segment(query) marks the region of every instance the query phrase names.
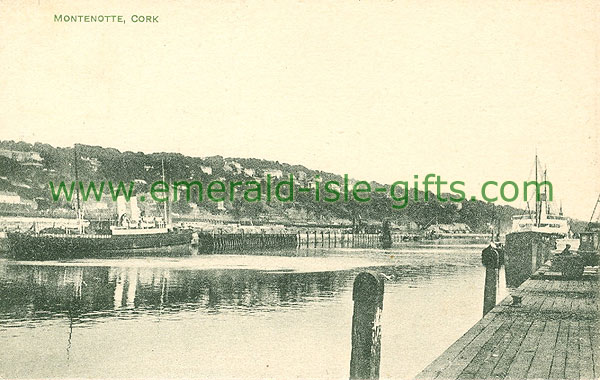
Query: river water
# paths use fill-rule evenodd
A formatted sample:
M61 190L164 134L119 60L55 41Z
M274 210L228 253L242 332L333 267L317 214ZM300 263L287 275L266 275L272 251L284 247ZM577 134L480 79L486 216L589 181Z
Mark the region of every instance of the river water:
M409 246L391 250L363 249L298 250L258 255L213 255L176 258L132 258L59 262L22 262L0 259L0 377L13 378L83 377L108 378L348 378L351 347L352 282L358 271L368 268L384 274L386 278L382 323L381 378L412 378L482 317L484 270L480 263L481 246ZM498 302L507 294L501 277Z

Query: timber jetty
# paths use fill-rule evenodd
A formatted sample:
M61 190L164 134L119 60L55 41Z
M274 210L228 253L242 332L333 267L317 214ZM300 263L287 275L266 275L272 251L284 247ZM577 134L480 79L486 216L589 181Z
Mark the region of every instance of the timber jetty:
M217 253L241 251L277 249L292 248L296 248L298 244L298 236L294 233L242 233L203 233L201 232L192 237L192 246L196 246L199 253Z
M289 232L275 233L271 232L254 233L236 232L232 233L216 232L209 233L205 232L197 232L191 244L197 246L199 253L217 253L241 251L249 252L255 250L284 249L313 248L382 248L381 234L363 233L350 233L334 231L326 231L321 230L301 233Z
M567 279L559 273L553 272L552 261L547 261L534 275L523 283L505 299L495 307L415 378L422 379L594 379L600 378L600 289L598 279L598 269L587 267L581 279Z
M191 245L197 247L199 253L217 253L242 252L249 253L255 250L315 248L384 248L384 239L381 233L367 233L359 232L355 233L343 231L329 230L316 230L300 232L225 232L221 231L205 232L196 230ZM413 234L391 234L390 243L395 244L419 240L419 235Z

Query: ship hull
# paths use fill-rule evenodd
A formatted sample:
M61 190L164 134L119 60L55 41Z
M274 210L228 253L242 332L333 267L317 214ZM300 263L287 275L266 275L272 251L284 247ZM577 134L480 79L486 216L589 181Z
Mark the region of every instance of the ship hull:
M523 232L515 232L507 234L504 249L504 253L506 282L506 286L510 288L515 288L519 286L526 280L550 258L552 251L555 247L557 235L539 232L525 231Z
M117 254L137 254L154 251L161 252L167 252L176 247L184 247L190 244L192 235L191 231L178 231L174 232L138 235L124 235L120 236L106 235L81 236L73 235L38 235L23 233L8 233L7 237L9 245L8 254L15 259L26 260L46 260L102 257Z

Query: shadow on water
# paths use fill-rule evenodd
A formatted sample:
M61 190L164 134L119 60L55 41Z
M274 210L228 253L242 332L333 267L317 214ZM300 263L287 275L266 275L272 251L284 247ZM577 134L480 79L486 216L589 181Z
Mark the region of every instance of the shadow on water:
M356 273L369 267L333 271L295 272L291 270L209 269L196 270L163 267L159 265L146 267L126 266L95 266L84 263L80 266L76 262L66 265L39 265L12 263L5 265L0 264L0 328L56 318L67 318L75 323L90 323L103 318L130 318L157 310L163 313L176 313L182 310L205 310L210 313L216 313L233 310L246 313L266 312L282 308L298 307L305 303L335 296L340 290L349 286ZM369 268L385 275L387 283L415 283L422 284L441 276L456 276L465 267L473 266L472 256L462 256L450 255L432 262L430 254L382 254L376 250L360 253L376 266ZM279 251L276 256L293 256L325 258L324 251L315 250ZM381 260L387 260L382 266Z
M0 317L5 327L9 321L31 321L66 317L77 322L90 322L95 319L110 317L129 318L146 311L159 310L165 313L174 313L186 309L204 309L212 313L234 308L250 313L295 306L315 299L333 297L350 279L350 271L309 273L273 273L250 270L212 270L198 271L143 268L34 266L27 265L11 265L4 268L0 285Z

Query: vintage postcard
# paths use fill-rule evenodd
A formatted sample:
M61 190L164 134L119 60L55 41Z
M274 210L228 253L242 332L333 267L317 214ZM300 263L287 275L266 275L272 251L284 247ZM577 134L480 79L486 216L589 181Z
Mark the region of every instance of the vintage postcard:
M600 237L600 2L592 0L417 1L409 0L176 0L0 0L0 379L600 379L599 241Z

